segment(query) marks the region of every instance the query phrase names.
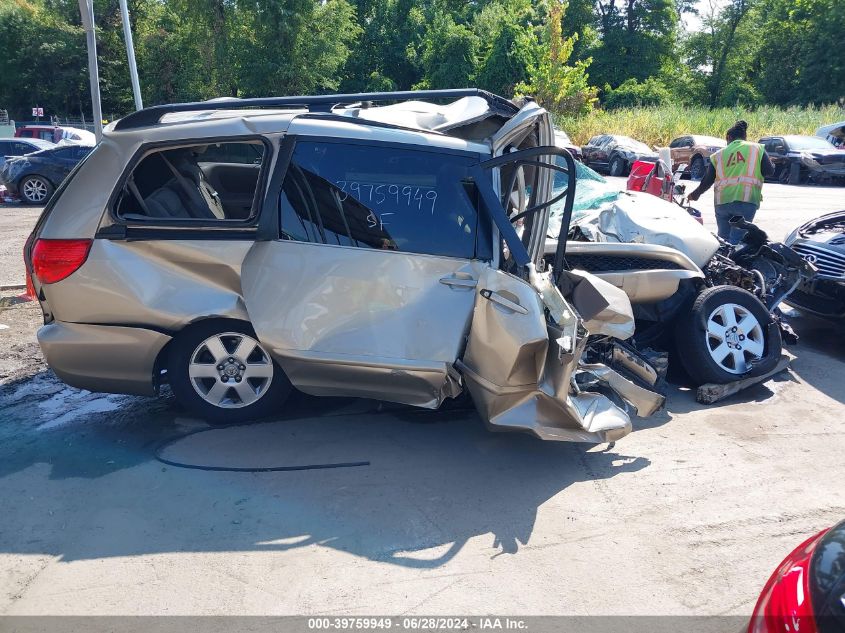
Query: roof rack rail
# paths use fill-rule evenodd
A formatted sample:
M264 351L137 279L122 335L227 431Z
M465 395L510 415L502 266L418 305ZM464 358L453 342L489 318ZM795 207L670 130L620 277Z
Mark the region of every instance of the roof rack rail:
M362 93L254 98L222 98L201 102L183 103L153 106L134 112L119 120L115 124L114 130L118 131L156 125L165 114L178 112L209 111L224 109L275 107L307 108L310 112L329 112L338 105L347 105L362 102L405 101L421 99L455 99L470 96L477 96L485 99L491 106L508 114L516 113L519 109L511 102L504 98L486 91L475 88L458 89Z

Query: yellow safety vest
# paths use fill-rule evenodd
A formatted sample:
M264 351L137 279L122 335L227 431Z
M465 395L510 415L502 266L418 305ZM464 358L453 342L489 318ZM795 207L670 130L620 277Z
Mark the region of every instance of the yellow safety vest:
M762 199L762 187L763 183L762 166L763 147L759 144L740 140L735 140L725 148L711 155L710 159L715 169L716 174L715 183L715 204L719 205L734 202L749 202L759 205Z

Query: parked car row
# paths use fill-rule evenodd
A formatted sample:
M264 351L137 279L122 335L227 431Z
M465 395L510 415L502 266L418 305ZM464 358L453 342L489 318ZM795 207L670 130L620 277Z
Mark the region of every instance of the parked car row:
M771 180L792 184L818 183L823 184L840 182L845 183L845 144L836 147L829 139L838 138L825 128L829 137L798 135L768 136L759 139L777 169ZM657 151L638 141L622 135L604 134L592 137L580 151L582 161L593 169L614 176L627 176L636 160L657 161ZM726 146L725 139L701 135L684 135L673 139L669 145L673 171L684 165L690 177L697 180L703 178L710 155ZM833 132L838 133L838 127Z
M16 129L15 134L16 138L37 139L48 141L56 144L64 142L93 146L96 141L95 135L90 131L78 128L65 126L42 124L28 124Z

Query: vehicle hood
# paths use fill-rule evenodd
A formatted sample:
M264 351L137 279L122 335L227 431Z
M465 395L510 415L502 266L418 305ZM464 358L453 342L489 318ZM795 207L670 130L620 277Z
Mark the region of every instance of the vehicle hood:
M798 150L789 152L790 157L791 156L811 157L817 159L822 159L831 158L838 162L845 162L845 152L836 148L832 148L829 150Z
M669 247L683 253L700 268L706 265L719 248L719 240L679 206L645 193L622 191L615 200L602 203L591 209L583 210L572 222L572 227L576 227L592 242L641 243Z
M656 162L660 155L656 152L651 152L637 151L633 149L619 146L615 151L629 160L637 159L650 161L651 162Z
M829 137L833 137L841 139L845 139L845 121L840 121L840 122L823 126L816 130L815 135L822 138Z
M810 221L799 227L790 234L784 242L788 245L792 245L798 238L820 243L831 249L845 254L845 210L825 215Z
M640 142L624 140L615 141L615 146L614 148L616 151L636 156L642 158L652 156L656 158L658 154L646 145Z

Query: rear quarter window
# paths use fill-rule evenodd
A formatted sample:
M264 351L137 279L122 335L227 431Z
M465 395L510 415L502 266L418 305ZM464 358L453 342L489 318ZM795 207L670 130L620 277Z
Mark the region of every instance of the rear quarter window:
M263 173L262 164L267 148L262 140L211 142L167 146L146 150L126 177L114 208L118 219L132 222L155 223L187 222L198 225L253 221L256 215Z

